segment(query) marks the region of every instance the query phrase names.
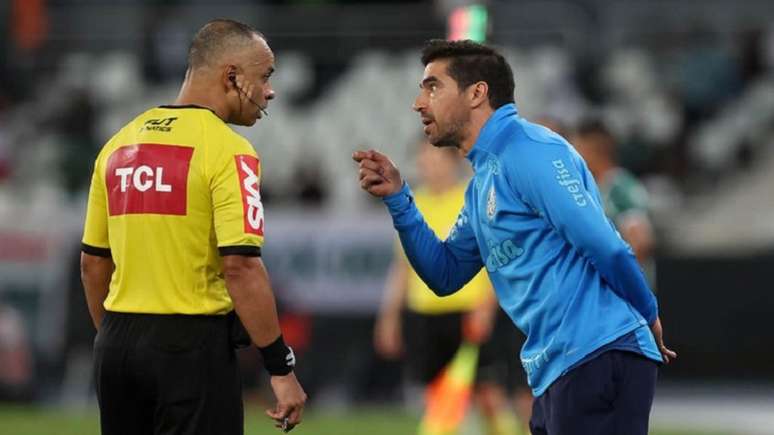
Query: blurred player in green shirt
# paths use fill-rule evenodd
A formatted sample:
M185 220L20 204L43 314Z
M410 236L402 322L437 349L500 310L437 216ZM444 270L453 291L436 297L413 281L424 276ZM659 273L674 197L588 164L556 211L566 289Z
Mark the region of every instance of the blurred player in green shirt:
M618 165L615 139L603 122L597 120L589 120L580 123L574 132L571 142L583 157L592 173L598 185L606 214L614 224L621 235L631 246L651 285L655 284L655 270L653 258L655 243L652 228L648 214L648 195L644 186L632 173Z

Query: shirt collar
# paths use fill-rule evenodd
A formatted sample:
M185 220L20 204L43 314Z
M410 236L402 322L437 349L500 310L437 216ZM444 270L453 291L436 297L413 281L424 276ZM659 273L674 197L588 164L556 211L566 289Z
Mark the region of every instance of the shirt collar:
M498 108L489 118L481 129L478 137L471 150L466 157L469 160L474 163L483 156L492 144L492 140L499 131L503 120L509 117L518 115L518 109L514 103L509 103Z
M159 108L170 109L203 109L212 112L216 117L217 115L214 110L208 107L198 105L194 104L190 104L180 105L170 104L168 105L162 105L158 106Z

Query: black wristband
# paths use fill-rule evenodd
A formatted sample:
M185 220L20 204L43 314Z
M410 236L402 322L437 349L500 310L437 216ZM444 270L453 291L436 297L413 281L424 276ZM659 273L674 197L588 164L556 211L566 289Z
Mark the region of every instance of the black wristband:
M283 376L292 372L295 366L295 356L292 349L284 343L282 334L274 342L264 347L258 347L261 353L264 361L264 366L271 376Z

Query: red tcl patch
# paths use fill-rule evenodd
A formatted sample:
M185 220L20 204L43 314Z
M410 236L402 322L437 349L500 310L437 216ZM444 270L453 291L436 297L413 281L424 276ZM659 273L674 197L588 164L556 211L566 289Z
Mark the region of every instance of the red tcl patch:
M187 182L193 148L180 146L153 144L139 144L121 147L113 152L108 159L105 177L107 189L110 216L129 214L142 214L187 215Z
M244 212L244 232L263 236L264 232L264 215L259 188L259 161L256 157L249 155L236 155L235 160L238 172Z

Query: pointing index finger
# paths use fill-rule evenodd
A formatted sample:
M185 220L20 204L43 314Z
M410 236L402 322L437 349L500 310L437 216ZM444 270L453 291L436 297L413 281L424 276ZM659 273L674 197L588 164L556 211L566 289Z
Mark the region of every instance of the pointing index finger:
M363 160L364 159L369 158L368 153L369 152L363 151L354 151L352 155L352 159L357 162L359 162Z

